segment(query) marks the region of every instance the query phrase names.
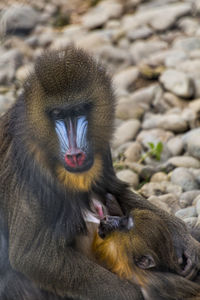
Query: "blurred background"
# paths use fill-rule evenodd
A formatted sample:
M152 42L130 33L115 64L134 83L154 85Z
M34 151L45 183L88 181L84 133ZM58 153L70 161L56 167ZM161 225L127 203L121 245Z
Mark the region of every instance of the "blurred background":
M22 91L24 79L31 70L35 59L46 49L57 49L74 44L87 50L104 63L112 77L117 99L116 116L116 132L113 138L112 149L114 164L118 176L150 201L162 208L177 215L190 225L200 223L200 59L200 1L196 0L89 0L43 0L25 1L0 0L0 116L8 109Z

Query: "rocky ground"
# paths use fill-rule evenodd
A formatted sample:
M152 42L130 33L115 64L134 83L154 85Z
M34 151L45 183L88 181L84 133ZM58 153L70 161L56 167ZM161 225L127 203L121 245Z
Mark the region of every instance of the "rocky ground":
M199 126L200 118L200 0L154 0L150 1L134 0L106 0L102 1L94 0L83 1L79 0L71 1L60 0L42 1L7 1L0 2L0 27L1 35L0 58L0 114L4 113L15 100L22 90L22 83L31 69L34 59L45 49L55 49L66 46L72 43L89 51L106 64L108 70L112 76L118 102L116 110L116 132L112 144L114 164L120 178L130 183L130 185L151 202L170 212L174 213L190 225L200 222L200 130Z

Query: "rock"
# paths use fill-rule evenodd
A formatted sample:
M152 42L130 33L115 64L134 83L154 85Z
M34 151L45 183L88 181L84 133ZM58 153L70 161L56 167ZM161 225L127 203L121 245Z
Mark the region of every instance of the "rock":
M200 213L200 196L196 204L196 208L197 214L199 217Z
M159 128L167 130L174 132L183 132L187 130L188 126L187 122L179 115L177 114L167 114L165 115L161 114L157 114L148 113L145 117L141 128L146 129Z
M163 181L161 182L152 182L144 184L142 188L140 189L140 193L145 197L147 198L151 196L152 195L160 196L160 195L172 193L178 196L180 196L181 192L182 192L182 188L179 186L170 182Z
M153 34L153 30L148 26L145 25L145 26L132 30L128 32L127 31L127 36L130 41L134 41L138 39L145 39L149 37Z
M134 139L139 130L140 126L140 122L137 120L130 120L123 122L123 124L118 127L116 131L115 136L113 143L114 148L118 147L119 146L124 143Z
M0 50L0 84L5 84L10 83L13 78L14 78L16 69L22 64L22 56L20 52L16 49L12 49L2 53L1 52Z
M152 129L150 130L142 130L138 135L136 140L141 143L144 147L148 147L148 143L150 142L156 144L159 142L166 143L169 139L173 137L173 133L169 132L171 131L167 131L160 129Z
M0 116L8 110L8 107L9 109L14 102L14 99L12 98L7 97L3 95L0 95Z
M190 36L194 36L199 27L198 21L194 19L191 17L184 17L186 18L181 18L178 22L178 26L185 34L186 32L186 35Z
M188 206L191 206L196 197L200 195L200 190L191 190L193 191L189 191L182 193L182 195L180 197L179 201L181 209L182 208L184 208Z
M170 193L167 194L159 196L159 199L166 204L169 208L169 213L171 213L175 214L176 211L180 209L179 200L177 195Z
M194 51L195 50L199 50L200 48L200 38L198 37L185 37L187 38L182 38L175 40L172 46L174 46L172 47L180 50L184 50L186 52Z
M122 6L118 1L110 0L106 0L108 1L102 1L97 5L93 8L92 8L83 16L82 21L83 26L89 29L92 29L100 27L106 23L110 18L117 18L121 15L123 7Z
M167 5L163 5L159 7L155 7L144 10L139 11L134 14L134 16L130 15L124 17L122 21L122 25L124 30L129 31L140 27L148 24L152 28L157 31L166 30L172 26L176 21L178 18L189 13L192 9L191 4L187 3L173 3L175 4Z
M168 160L166 164L170 164L176 167L191 168L200 168L200 161L192 157L188 156L175 156L169 159Z
M93 31L93 32L86 34L82 33L82 37L79 37L79 33L78 36L78 40L76 41L76 45L79 47L96 54L96 51L106 45L109 45L110 41L110 38L106 35L101 32L97 31ZM73 41L73 36L72 38L70 34L70 41ZM68 35L67 33L65 39L67 38L69 39ZM76 34L75 35L76 37Z
M135 188L137 187L139 183L139 179L137 174L133 173L132 171L127 169L128 170L122 170L118 172L116 173L118 174L116 174L119 179L126 182L131 185L131 186Z
M168 175L166 173L162 172L158 172L154 174L151 178L151 182L157 182L168 181Z
M170 107L177 107L181 109L183 109L188 104L185 100L181 99L175 95L171 93L167 92L166 91L163 95L164 100L165 104L166 104Z
M16 5L12 5L8 8L2 11L0 18L0 22L1 34L5 33L3 32L12 34L21 33L28 33L37 25L40 20L40 14L35 10L31 6L23 4L24 5L18 4L14 4Z
M104 45L106 46L99 47L99 48L95 50L97 57L99 57L104 64L109 66L112 71L112 72L124 69L125 68L129 65L131 64L131 57L127 51L126 49L121 49L114 46L108 45Z
M141 88L134 92L129 95L131 100L136 104L138 105L139 104L144 110L148 110L151 104L158 95L159 97L162 91L161 88L159 84L154 84L147 87Z
M175 216L180 218L183 219L191 217L197 217L197 215L196 208L193 206L189 206L189 207L178 210L175 214Z
M183 142L180 136L178 136L171 138L167 143L167 147L172 155L175 156L176 156L180 155L183 151Z
M186 223L186 224L188 228L192 228L196 225L198 218L196 217L187 217L182 220Z
M140 106L140 104L134 102L131 98L127 96L128 97L122 98L120 99L117 104L116 109L116 117L123 120L132 119L141 119L144 113L144 108Z
M137 162L140 158L141 156L142 148L140 144L141 143L136 142L132 142L128 147L124 153L126 160L132 162Z
M137 41L131 46L130 50L131 56L135 63L138 63L149 57L150 55L163 49L167 49L167 43L162 41Z
M200 159L200 129L198 128L191 130L184 135L182 139L183 139L184 146L185 146L189 154L199 159Z
M161 198L153 195L149 197L148 200L150 203L163 210L169 213L170 213L171 210L169 206L164 202L161 201L163 200L159 199Z
M171 178L171 182L179 186L184 190L182 191L186 191L195 190L199 188L199 187L196 181L195 182L195 178L193 175L189 170L185 168L179 167L180 168L176 168L172 173Z
M198 194L198 196L197 194L195 198L194 196L192 203L192 206L196 206L197 205L197 201L198 203L200 199L200 194Z
M185 74L179 71L171 69L169 69L164 72L163 73L160 78L160 82L163 84L166 89L167 90L173 92L175 95L180 96L185 98L189 98L193 96L194 92L194 86L192 81L190 77L187 76L187 74Z
M137 79L139 74L138 68L133 66L134 67L129 67L124 70L123 70L119 72L113 76L113 82L115 87L121 89L125 89L123 90L129 89L130 86L134 84L134 83Z

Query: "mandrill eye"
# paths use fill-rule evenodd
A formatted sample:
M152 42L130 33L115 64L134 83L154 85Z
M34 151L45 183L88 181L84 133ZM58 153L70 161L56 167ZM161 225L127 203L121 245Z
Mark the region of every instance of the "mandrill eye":
M60 109L53 109L50 113L51 117L54 119L59 119L60 118L62 113Z

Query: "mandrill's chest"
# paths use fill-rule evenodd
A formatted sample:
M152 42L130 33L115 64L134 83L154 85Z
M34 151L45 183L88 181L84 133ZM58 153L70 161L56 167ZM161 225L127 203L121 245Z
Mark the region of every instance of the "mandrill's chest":
M100 223L100 221L108 212L106 207L102 202L100 198L95 195L92 196L91 206L91 210L88 210L84 211L83 216L84 216L84 220L86 223L87 229L87 233L82 235L78 235L75 240L75 249L83 254L89 258L93 260L95 260L94 254L92 250L92 245Z

